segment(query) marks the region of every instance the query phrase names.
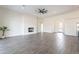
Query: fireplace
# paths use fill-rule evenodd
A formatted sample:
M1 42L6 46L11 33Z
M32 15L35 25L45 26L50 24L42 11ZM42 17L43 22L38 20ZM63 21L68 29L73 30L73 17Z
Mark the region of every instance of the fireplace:
M28 32L34 32L34 27L29 27L28 30Z

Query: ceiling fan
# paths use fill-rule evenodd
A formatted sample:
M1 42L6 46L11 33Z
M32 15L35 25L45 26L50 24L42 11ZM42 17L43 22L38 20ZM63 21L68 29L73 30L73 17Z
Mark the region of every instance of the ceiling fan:
M48 12L49 11L44 8L40 8L42 9L38 8L37 12L41 14L44 14Z
M37 8L39 9L35 10L37 13L41 14L45 14L49 11L44 8ZM22 8L25 9L26 5L22 5Z

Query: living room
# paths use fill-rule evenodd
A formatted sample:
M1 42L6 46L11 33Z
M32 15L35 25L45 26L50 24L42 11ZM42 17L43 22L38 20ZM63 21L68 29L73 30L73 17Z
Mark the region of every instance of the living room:
M78 40L79 23L79 7L78 5L74 6L76 5L45 5L47 6L43 5L3 5L1 6L0 7L0 48L1 46L0 54L62 54L60 53L65 54L72 54L79 53Z

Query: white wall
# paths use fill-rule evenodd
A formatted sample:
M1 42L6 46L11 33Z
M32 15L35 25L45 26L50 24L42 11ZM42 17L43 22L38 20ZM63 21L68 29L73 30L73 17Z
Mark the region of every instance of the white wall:
M32 34L37 33L37 18L34 16L25 14L24 17L24 34L28 35L26 34ZM34 27L34 32L28 32L28 28L30 27Z
M77 34L77 23L79 22L79 18L77 18L75 19L65 20L65 34L70 35L76 36Z
M60 17L47 17L49 18L45 18L44 21L44 32L58 32L58 23L60 22L64 22L64 19ZM64 26L64 25L63 24L63 26ZM64 32L64 29L63 30Z
M41 18L37 17L37 30L38 28L37 32L44 32L42 31L41 30L41 24L43 24L43 18Z
M77 23L79 22L79 10L78 10L71 12L62 14L55 16L51 16L44 19L44 32L57 32L57 22L61 21L62 23L63 21L63 27L64 25L63 30L66 35L71 35L76 36L77 35L76 24Z
M9 10L4 8L0 8L0 23L1 21L0 26L7 26L8 27L10 31L8 31L6 36L10 36L23 35L24 33L24 32L23 29L24 31L23 25L24 27L24 23L23 19L22 14L14 12L15 11L11 11Z
M6 36L14 36L21 35L30 34L27 32L27 28L30 27L34 27L35 28L34 33L36 33L37 28L36 21L37 21L36 17L31 15L19 13L14 11L9 10L5 8L0 7L0 26L6 26L11 30L9 31L8 31Z
M51 18L46 18L46 20L45 18L43 22L44 26L44 32L54 32L54 25L55 21Z

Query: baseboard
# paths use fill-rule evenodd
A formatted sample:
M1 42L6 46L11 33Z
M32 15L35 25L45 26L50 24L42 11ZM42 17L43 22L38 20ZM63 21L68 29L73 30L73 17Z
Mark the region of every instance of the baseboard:
M37 34L37 32L33 33L30 33L26 34L28 33L24 34L25 35Z
M30 33L26 34L23 34L19 35L7 36L5 37L12 37L23 36L28 35L35 34L37 33Z

